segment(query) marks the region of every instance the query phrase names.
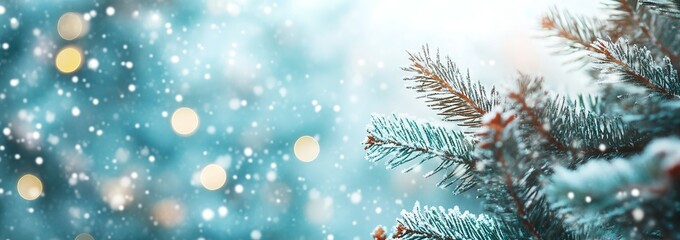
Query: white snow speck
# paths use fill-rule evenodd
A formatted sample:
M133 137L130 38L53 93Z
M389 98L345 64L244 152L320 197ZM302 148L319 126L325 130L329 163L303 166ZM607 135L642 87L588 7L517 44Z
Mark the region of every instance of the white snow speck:
M115 13L115 8L114 8L111 6L110 6L105 9L107 10L105 10L107 15L109 16L113 16Z
M639 197L640 195L640 190L636 188L633 188L631 191L631 196L635 197Z
M94 70L98 69L99 65L99 63L97 59L91 58L93 59L89 59L87 65L89 69Z
M258 240L262 238L262 233L258 230L254 230L252 231L251 231L250 235L251 239L256 240Z
M243 192L244 190L244 189L243 185L239 184L237 184L234 189L235 192L239 194Z
M641 221L644 217L644 211L640 208L635 208L631 213L635 221Z
M16 30L14 29L18 29L20 24L19 25L19 21L15 18L13 16L10 20L10 28Z
M225 206L221 206L218 208L218 212L219 216L223 218L227 216L228 212L228 210Z
M175 64L179 62L180 60L180 59L177 55L173 55L172 57L171 55L170 61Z
M214 211L211 209L207 208L203 210L201 215L202 215L203 220L208 221L212 220L214 217Z
M360 203L362 198L361 191L355 191L357 192L353 192L350 196L350 199L351 203L356 204Z
M81 112L79 108L74 106L71 110L72 115L75 117L79 116Z
M244 150L244 155L247 157L249 157L253 155L253 151L252 148L248 147L247 146Z

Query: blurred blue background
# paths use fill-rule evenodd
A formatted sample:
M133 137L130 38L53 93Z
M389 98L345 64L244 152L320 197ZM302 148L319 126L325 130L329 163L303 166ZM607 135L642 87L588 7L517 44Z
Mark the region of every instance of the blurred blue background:
M0 155L0 239L72 239L85 232L97 239L370 239L371 231L379 224L392 226L401 209L410 209L417 200L424 205L460 206L477 214L481 211L473 194L456 196L435 186L439 176L423 179L427 166L405 175L365 161L361 144L371 113L405 113L417 119L439 121L436 115L403 86L401 67L408 65L406 51L418 51L424 43L441 50L483 83L503 85L520 71L545 76L550 89L568 94L584 90L592 91L585 73L562 65L566 58L550 56L549 42L540 38L539 19L558 1L353 1L327 0L257 1L239 0L78 1L0 0ZM187 138L173 133L169 117L178 107L191 107L201 119L197 132ZM57 32L57 21L66 12L80 13L89 26L87 33L76 40L63 40ZM74 73L64 74L55 69L55 54L65 46L75 46L83 51L83 66ZM229 176L226 185L216 192L202 188L198 176L203 166L214 163L223 167ZM293 154L293 143L304 134L315 137L320 145L320 156L313 162L298 161ZM29 173L41 178L44 194L34 201L23 200L17 192L17 179ZM599 4L581 0L556 5L582 14L597 14Z

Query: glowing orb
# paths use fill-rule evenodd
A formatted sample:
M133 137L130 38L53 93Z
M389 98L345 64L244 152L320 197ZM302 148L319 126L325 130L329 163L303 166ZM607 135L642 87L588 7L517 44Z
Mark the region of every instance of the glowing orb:
M21 177L18 181L17 185L17 189L20 196L26 200L34 200L38 198L42 194L43 186L41 180L37 177L31 174L26 174Z
M194 133L197 129L199 125L199 118L196 112L189 108L183 107L176 110L172 115L171 120L171 124L173 131L179 135L184 136L188 136Z
M303 136L298 138L294 145L294 153L297 158L301 161L306 162L310 162L315 160L318 156L320 152L320 147L317 141L313 137L309 136Z
M75 39L84 35L86 31L86 23L81 15L77 13L71 12L67 12L60 17L57 24L57 29L58 33L63 39L67 40L71 40Z
M58 70L63 73L71 73L79 69L82 64L83 56L81 50L75 47L69 47L66 47L59 51L55 59L55 64Z
M209 190L216 190L222 187L226 183L227 177L226 171L220 166L215 164L210 164L205 166L201 172L200 177L200 181L203 187Z

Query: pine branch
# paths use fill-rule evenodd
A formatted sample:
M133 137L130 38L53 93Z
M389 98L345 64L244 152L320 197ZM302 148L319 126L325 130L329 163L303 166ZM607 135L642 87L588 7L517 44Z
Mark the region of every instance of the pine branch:
M491 151L492 159L498 163L505 191L511 199L514 205L513 209L519 221L530 234L534 238L538 240L542 240L543 238L539 233L535 224L527 218L526 208L524 200L520 198L516 188L512 173L510 172L503 147L498 147L499 143L505 142L504 134L509 128L507 126L515 120L514 116L504 116L500 113L490 113L485 122L486 132L479 134L483 137L488 137L487 142L482 142L479 146L484 149Z
M494 106L498 104L498 94L494 87L488 93L483 86L478 82L472 82L469 75L463 75L455 64L448 57L443 63L438 53L434 59L430 55L429 48L424 46L422 52L415 54L409 52L411 65L403 70L417 74L414 76L403 79L414 84L408 87L420 93L419 98L426 98L429 107L439 112L445 121L450 121L457 122L458 125L468 127L480 127L480 118Z
M676 0L647 0L640 3L645 6L649 7L651 9L667 16L674 19L680 19L680 1Z
M606 33L602 30L606 29L605 23L597 19L574 15L566 11L561 11L554 9L542 18L541 24L543 29L551 32L551 36L564 40L564 45L557 45L557 54L570 54L583 53L587 51L595 51L593 44L597 39L602 39L607 38ZM581 54L574 61L581 61L587 58L588 54Z
M654 228L661 228L667 233L678 234L680 212L677 208L677 202L680 198L678 194L678 180L680 180L680 141L676 138L667 138L653 141L648 145L643 153L630 159L600 160L594 160L587 163L574 170L561 167L557 167L546 188L546 194L553 207L569 222L578 224L577 228L592 226L625 226L620 231L621 235L628 236L635 227ZM652 225L644 224L643 221L656 222ZM655 231L651 230L647 233L655 236Z
M532 144L534 151L554 150L571 154L579 160L567 164L575 165L587 157L633 151L641 149L638 145L641 138L637 132L624 123L620 116L607 113L602 109L608 107L597 98L590 96L579 96L576 101L561 97L549 95L542 87L542 79L521 75L517 81L518 89L509 91L508 98L513 103L512 107L517 111L517 118L521 121L520 128L524 133L521 137L528 142L545 144Z
M546 151L532 150L521 135L520 125L513 112L498 112L485 116L485 130L480 133L481 142L479 154L486 160L480 163L483 169L479 174L486 184L481 189L485 202L486 209L500 215L504 221L517 224L523 231L525 235L522 239L579 239L585 237L569 231L563 226L555 211L550 208L541 190L541 178L550 174L550 166L560 159Z
M421 239L460 240L466 239L489 240L516 239L518 235L513 235L517 233L509 226L492 218L482 214L477 216L466 211L462 213L457 206L452 209L445 209L442 207L430 207L426 206L422 209L417 201L412 212L402 211L395 234L393 236L394 239L410 240Z
M367 153L366 158L374 162L384 158L390 158L386 164L388 169L392 169L418 159L421 161L403 171L408 173L415 167L431 159L440 159L440 163L435 169L426 174L426 178L442 171L449 171L438 185L444 188L456 183L454 193L464 192L475 185L473 173L475 162L471 155L473 146L462 133L438 126L434 126L428 123L421 123L394 115L387 117L379 115L373 115L368 130L368 138L364 144Z
M621 39L614 43L604 40L600 40L595 43L595 47L601 54L597 57L603 65L602 69L606 72L619 73L622 77L621 81L643 86L663 94L674 96L680 95L680 82L678 78L677 70L673 67L669 58L664 58L660 66L655 61L650 52L644 47L641 48L635 45L629 45L627 41Z
M572 148L559 141L549 130L550 126L549 123L541 122L546 118L542 118L543 113L541 112L544 110L540 104L546 94L542 88L542 78L532 78L527 75L521 74L517 81L518 85L518 89L514 91L509 91L508 98L515 102L520 118L526 118L525 122L543 138L547 141L550 146L559 150L575 152Z
M627 35L636 43L640 43L645 42L641 38L646 39L649 44L660 51L664 55L670 58L673 62L677 60L679 56L672 50L665 45L657 36L658 34L655 22L655 17L647 17L650 15L646 9L640 7L638 0L614 0L610 5L611 8L615 10L615 14L612 14L611 21L615 24L616 28L613 29L611 34L620 36ZM663 33L663 29L659 29Z

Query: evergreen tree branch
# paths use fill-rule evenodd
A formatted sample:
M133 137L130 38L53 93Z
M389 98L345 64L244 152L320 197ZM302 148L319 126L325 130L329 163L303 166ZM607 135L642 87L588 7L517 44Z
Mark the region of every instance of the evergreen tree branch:
M533 106L537 105L536 101L540 101L543 99L529 99L533 102L531 106L527 99L538 94L543 94L542 85L542 78L532 78L527 75L521 74L517 81L518 85L518 89L514 91L509 92L508 97L518 105L518 111L528 118L528 123L552 146L562 151L574 151L573 149L558 140L553 135L547 128L549 128L549 124L541 122L544 119L539 119L539 114Z
M630 159L600 160L594 160L587 163L574 170L561 167L557 167L546 187L546 194L553 208L557 210L568 222L577 224L581 227L607 225L623 226L623 229L614 229L624 236L629 235L635 226L648 228L652 225L640 224L644 221L652 221L654 225L661 224L667 233L677 234L680 223L676 222L680 217L680 210L677 210L676 204L680 197L677 190L680 177L680 141L676 138L667 138L653 141L645 149L643 153ZM647 234L655 235L653 230Z
M676 19L680 19L680 1L676 0L648 0L640 2L644 5L660 13L664 14L670 18Z
M622 35L629 31L635 31L630 29L638 29L642 34L648 40L666 56L670 58L671 61L675 61L678 59L678 55L670 49L661 41L656 36L656 32L653 32L654 23L651 24L644 20L644 9L640 9L638 0L614 0L614 3L611 4L614 10L619 13L612 15L612 20L618 27L613 31L617 31ZM633 32L629 34L635 37L637 34Z
M512 201L515 206L514 209L518 220L531 235L534 239L541 240L544 238L539 234L535 225L527 216L524 200L520 198L516 189L512 173L509 171L505 155L502 148L498 147L498 143L506 142L504 140L503 134L510 123L515 120L514 115L508 116L504 116L500 113L489 113L493 115L490 115L485 123L486 132L479 134L483 137L490 137L489 140L480 144L480 148L486 149L490 150L494 160L499 163L501 173L506 193L510 196Z
M386 164L388 169L392 169L418 159L422 159L418 163L408 168L403 172L409 172L415 167L431 159L439 159L441 164L424 176L428 177L445 170L449 171L438 185L443 188L447 187L455 183L454 193L463 192L474 186L476 182L472 174L475 162L471 154L473 147L472 143L468 141L462 133L438 126L434 126L428 123L421 123L394 115L387 117L379 115L372 115L371 124L368 128L368 139L364 142L364 146L367 151L366 159L374 162L384 158L390 158Z
M514 231L507 225L483 214L476 216L466 211L462 213L457 206L452 209L445 209L442 207L430 207L426 206L421 209L419 203L416 202L412 212L402 211L393 239L403 239L401 240L420 239L459 240L467 239L492 240L513 239L517 238L516 231Z
M649 51L644 47L641 48L635 45L629 45L627 41L621 39L614 43L604 40L600 40L595 43L595 47L600 54L598 58L604 66L603 71L618 73L622 75L622 81L644 86L653 90L667 95L676 96L680 95L680 82L678 78L677 70L673 67L669 58L664 58L661 66L658 65Z
M517 118L521 121L520 127L524 133L521 137L530 142L545 143L536 146L535 151L554 150L568 153L580 160L568 164L575 165L587 157L640 150L638 144L641 137L636 132L623 122L620 116L606 113L603 110L605 104L598 99L590 96L579 96L576 101L557 96L551 96L542 87L543 79L521 74L517 81L517 89L508 91L508 100L514 103L511 107L517 111Z
M572 54L587 51L596 51L592 43L599 39L603 39L607 37L603 30L606 29L605 23L594 18L589 18L581 16L577 16L572 14L567 11L560 11L554 8L550 13L544 16L541 21L542 28L552 33L551 36L563 39L566 46L560 45L557 53L566 54ZM575 60L582 60L589 56L587 54L583 54Z
M654 136L664 136L673 134L680 135L680 101L677 99L667 100L661 96L648 94L645 90L635 93L630 93L620 100L619 110L623 115L622 119L630 125L635 126L641 131Z
M414 73L416 75L403 79L414 84L408 87L421 94L418 98L426 98L429 107L437 111L443 116L445 121L450 121L457 122L458 125L468 127L480 127L480 118L494 106L498 104L498 94L494 87L488 93L483 86L478 82L472 82L469 75L463 75L455 64L448 57L443 63L438 53L434 59L430 56L429 47L424 46L422 52L415 54L409 52L411 65L403 70Z

